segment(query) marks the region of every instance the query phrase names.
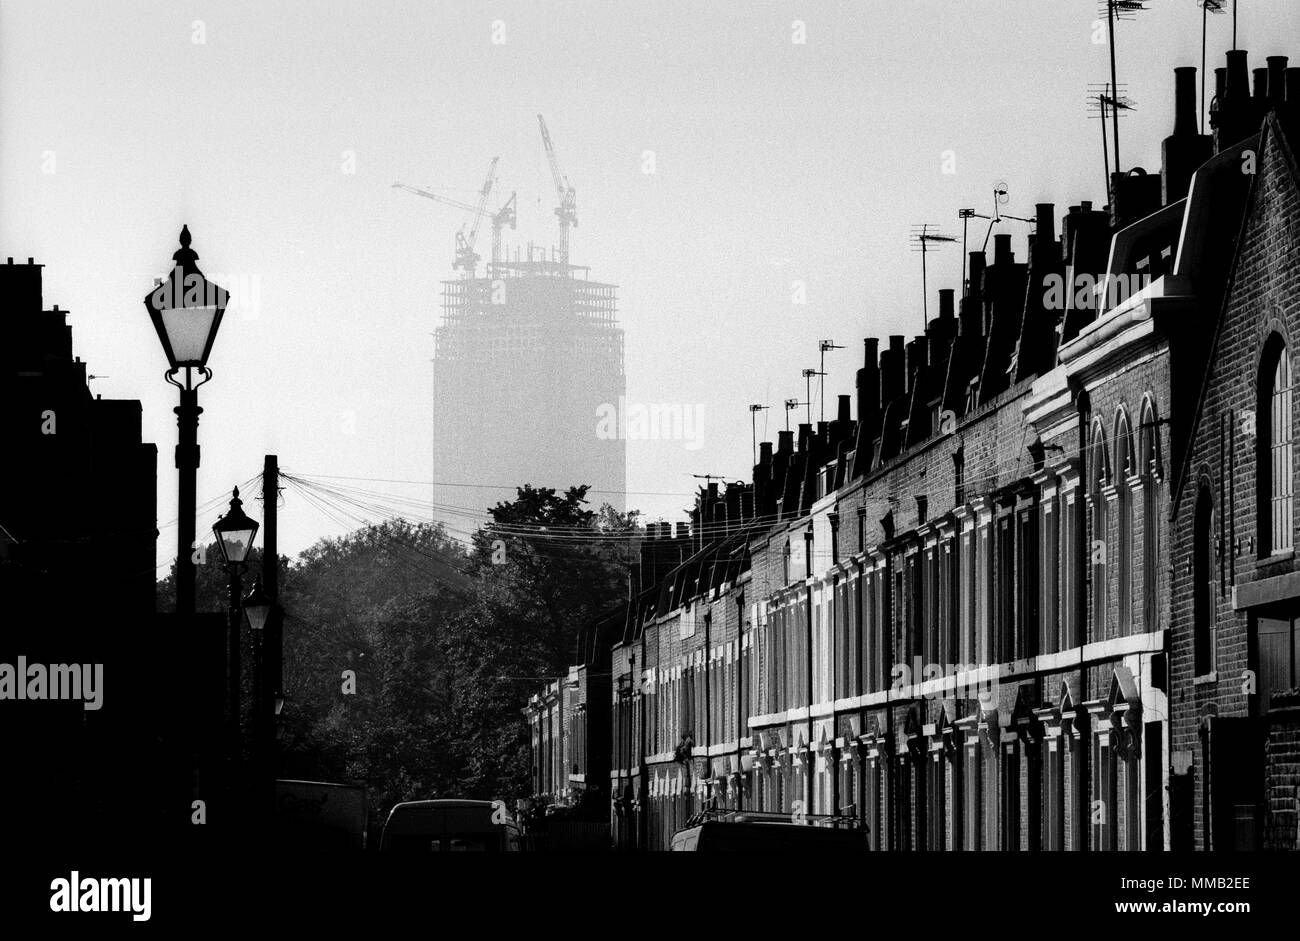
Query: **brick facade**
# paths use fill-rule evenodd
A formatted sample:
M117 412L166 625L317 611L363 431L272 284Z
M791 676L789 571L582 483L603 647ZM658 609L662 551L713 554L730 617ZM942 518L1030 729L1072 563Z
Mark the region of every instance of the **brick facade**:
M1254 529L1254 444L1239 435L1222 438L1259 396L1254 378L1271 331L1300 338L1296 173L1287 130L1300 103L1241 98L1234 80L1214 113L1215 140L1194 132L1194 70L1179 69L1176 131L1165 143L1159 188L1140 174L1115 175L1107 213L1083 201L1060 218L1043 203L1023 260L999 233L991 260L974 251L962 296L940 291L939 314L920 337L867 340L855 398L841 396L837 418L764 445L751 483L701 490L688 534L651 529L650 554L676 544L684 561L641 585L623 641L614 648L611 701L616 749L611 775L629 790L612 808L618 845L659 850L697 813L767 813L866 830L872 849L1138 850L1205 846L1204 822L1294 846L1297 735L1290 705L1260 715L1260 692L1242 692L1243 676L1259 676L1258 644L1242 608L1300 594L1300 566L1291 555L1268 558L1266 578L1239 548ZM1198 673L1197 611L1196 576L1213 575L1214 675ZM1201 483L1234 501L1212 521L1224 552L1194 560ZM1247 821L1237 790L1259 795ZM1206 788L1206 755L1224 772Z

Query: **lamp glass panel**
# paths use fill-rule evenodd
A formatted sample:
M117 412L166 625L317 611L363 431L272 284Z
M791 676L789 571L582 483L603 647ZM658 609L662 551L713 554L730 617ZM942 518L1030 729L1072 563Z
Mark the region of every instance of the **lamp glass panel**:
M264 604L257 604L253 605L246 605L244 609L248 619L250 627L255 631L259 631L263 630L268 619L270 611L270 605Z
M224 558L229 562L236 563L241 563L245 561L250 550L254 532L252 528L225 531L218 534Z
M177 364L200 364L218 308L214 306L200 306L165 309L161 311L162 323Z

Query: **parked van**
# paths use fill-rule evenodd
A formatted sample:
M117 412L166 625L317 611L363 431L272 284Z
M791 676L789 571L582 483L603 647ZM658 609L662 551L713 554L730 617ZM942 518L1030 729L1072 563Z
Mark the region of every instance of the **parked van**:
M275 828L280 845L287 850L307 852L330 851L361 851L365 849L369 819L365 788L345 784L291 780L277 780Z
M400 853L463 852L515 852L521 850L521 831L512 817L506 812L504 803L480 800L441 799L398 803L391 809L380 839L380 851Z

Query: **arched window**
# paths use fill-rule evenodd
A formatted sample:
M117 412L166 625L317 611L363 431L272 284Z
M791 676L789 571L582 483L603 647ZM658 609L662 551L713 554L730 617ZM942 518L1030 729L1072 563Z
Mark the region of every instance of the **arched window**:
M1133 566L1132 562L1134 510L1129 478L1137 473L1127 415L1121 408L1117 416L1115 440L1115 480L1117 491L1117 544L1115 548L1115 565L1117 581L1118 603L1117 636L1127 636L1132 630Z
M1094 641L1105 639L1106 633L1108 592L1107 588L1109 553L1105 489L1110 477L1103 427L1099 422L1094 425L1092 443L1090 450L1088 471L1090 480L1091 534L1088 556L1090 576L1092 580L1092 631L1089 640Z
M1209 675L1215 668L1214 617L1212 595L1212 549L1214 504L1209 480L1203 477L1199 485L1194 522L1193 569L1193 615L1194 671L1197 676Z
M1143 631L1158 630L1158 567L1160 534L1158 513L1160 478L1158 421L1153 403L1148 399L1144 404L1139 429L1139 473L1144 480L1142 513L1143 555L1141 581L1143 596Z
M1287 552L1293 549L1293 495L1294 487L1292 381L1289 351L1279 334L1273 334L1266 344L1260 367L1257 409L1257 478L1259 555L1263 556Z

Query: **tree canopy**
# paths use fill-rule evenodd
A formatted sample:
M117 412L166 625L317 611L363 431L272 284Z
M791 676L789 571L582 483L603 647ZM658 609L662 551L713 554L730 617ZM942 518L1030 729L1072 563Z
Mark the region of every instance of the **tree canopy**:
M572 663L578 628L628 594L628 536L635 531L637 514L588 508L585 486L559 491L524 486L512 500L497 504L466 546L452 538L440 524L397 519L367 525L343 537L323 540L291 561L281 557L281 604L284 610L281 772L284 776L364 784L379 815L397 801L443 797L511 799L528 791L528 742L521 712L529 696ZM212 548L197 570L196 602L199 610L227 610L228 578ZM175 569L158 585L160 610L174 605ZM249 574L261 571L261 553L250 554Z

